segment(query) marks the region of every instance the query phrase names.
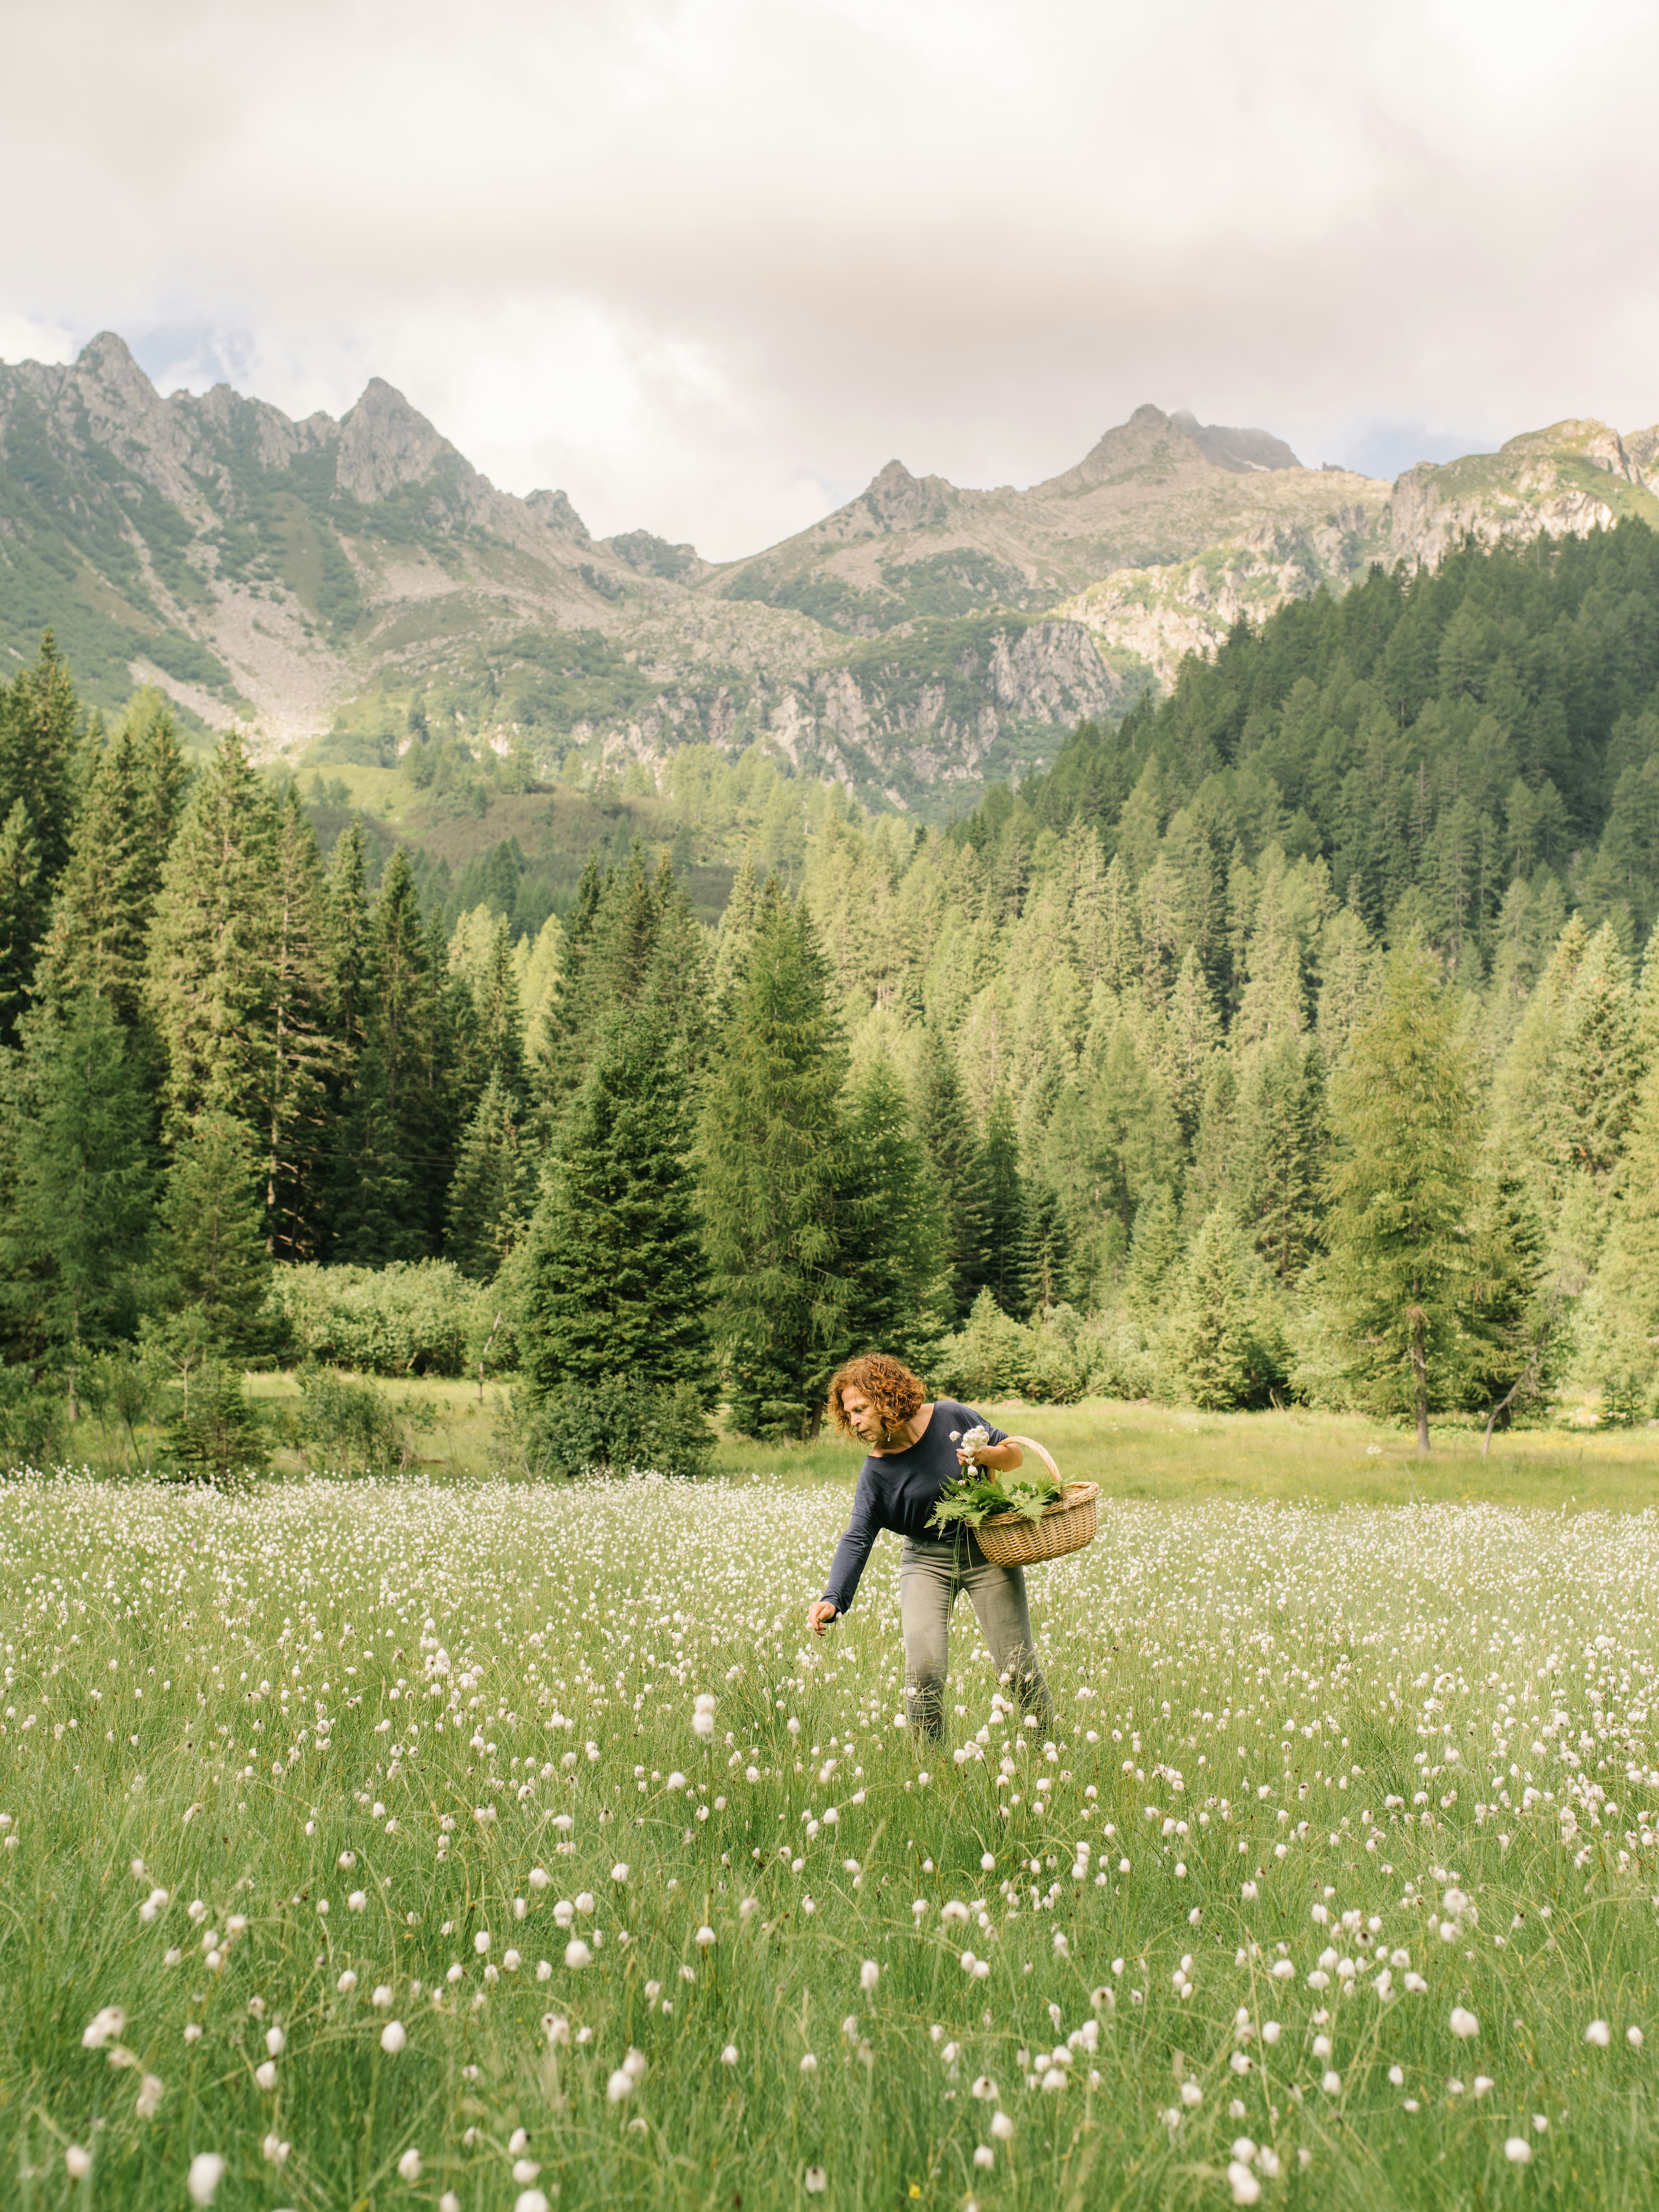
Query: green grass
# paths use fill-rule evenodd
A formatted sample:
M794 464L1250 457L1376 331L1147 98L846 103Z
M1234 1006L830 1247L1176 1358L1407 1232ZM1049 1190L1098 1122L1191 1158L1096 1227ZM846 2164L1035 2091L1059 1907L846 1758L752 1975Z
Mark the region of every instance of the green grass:
M1659 1501L1659 1430L1598 1431L1547 1426L1495 1436L1490 1455L1483 1459L1480 1429L1436 1429L1428 1460L1417 1458L1413 1437L1360 1417L1304 1412L1224 1414L1109 1400L1091 1400L1069 1407L992 1404L982 1408L998 1427L1035 1437L1048 1448L1066 1477L1098 1481L1106 1497L1174 1500L1212 1497L1316 1502L1330 1504L1482 1498L1507 1504L1638 1510ZM728 1474L772 1469L799 1479L851 1484L860 1460L858 1448L830 1436L796 1447L761 1446L724 1434L715 1465Z
M0 1624L7 1670L1 1736L0 2193L9 2205L177 2209L192 2157L224 2157L220 2208L538 2207L797 2208L822 2166L826 2208L1225 2205L1235 2143L1248 2137L1262 2203L1289 2207L1646 2206L1658 2147L1654 1863L1656 1523L1646 1514L1427 1503L1311 1509L1242 1495L1118 1498L1092 1547L1032 1574L1035 1631L1058 1711L1051 1749L1002 1716L967 1607L957 1622L948 1741L918 1747L903 1729L894 1544L884 1539L848 1619L816 1645L802 1630L847 1502L841 1484L275 1483L226 1498L170 1486L25 1479L0 1485ZM1108 1434L1147 1480L1209 1454L1215 1485L1258 1434L1265 1482L1273 1432L1082 1408L1032 1421L1079 1462ZM1312 1428L1308 1468L1340 1468L1341 1434ZM606 2089L631 2050L646 2069L619 2102ZM82 2034L112 2005L116 2058ZM691 1727L698 1694L716 1699L708 1741Z

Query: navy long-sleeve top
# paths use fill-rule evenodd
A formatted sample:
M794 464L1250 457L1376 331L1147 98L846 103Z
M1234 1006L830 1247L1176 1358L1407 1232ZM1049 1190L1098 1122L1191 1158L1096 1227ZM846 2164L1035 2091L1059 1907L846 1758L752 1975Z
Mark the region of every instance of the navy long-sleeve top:
M951 1432L961 1435L982 1424L981 1415L957 1401L936 1401L928 1425L919 1439L902 1451L866 1457L859 1475L849 1524L836 1551L824 1596L843 1614L850 1607L875 1538L884 1528L913 1540L942 1541L940 1530L930 1526L930 1517L941 1492L961 1472ZM985 1423L990 1444L1006 1442L1006 1432Z

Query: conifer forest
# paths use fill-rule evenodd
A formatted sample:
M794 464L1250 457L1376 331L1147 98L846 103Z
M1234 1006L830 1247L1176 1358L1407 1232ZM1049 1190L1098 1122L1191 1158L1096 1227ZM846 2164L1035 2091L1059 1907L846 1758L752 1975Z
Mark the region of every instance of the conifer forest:
M250 1366L293 1365L319 1406L346 1370L501 1378L529 1465L700 1465L717 1407L739 1433L777 1442L815 1433L829 1370L852 1351L883 1346L956 1395L1062 1401L1085 1395L1364 1408L1428 1436L1433 1419L1524 1422L1571 1390L1613 1423L1650 1417L1659 1358L1659 542L1634 521L1608 532L1452 558L1288 605L1109 726L1078 727L1052 766L939 830L799 781L793 833L745 857L717 927L697 919L669 844L591 858L573 898L529 927L499 890L461 905L404 848L380 854L356 818L319 810L231 735L193 751L154 690L109 722L84 709L52 637L0 693L0 1404L13 1456L60 1450L90 1408L134 1455L223 1472L264 1449L241 1381Z

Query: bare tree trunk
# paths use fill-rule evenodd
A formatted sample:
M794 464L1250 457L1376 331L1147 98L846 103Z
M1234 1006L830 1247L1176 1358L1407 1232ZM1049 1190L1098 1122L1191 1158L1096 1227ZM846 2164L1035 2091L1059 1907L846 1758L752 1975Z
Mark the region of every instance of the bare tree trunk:
M1488 1457L1492 1435L1497 1419L1511 1405L1524 1389L1530 1389L1535 1382L1540 1356L1535 1346L1533 1354L1509 1391L1490 1411L1483 1439L1482 1457Z

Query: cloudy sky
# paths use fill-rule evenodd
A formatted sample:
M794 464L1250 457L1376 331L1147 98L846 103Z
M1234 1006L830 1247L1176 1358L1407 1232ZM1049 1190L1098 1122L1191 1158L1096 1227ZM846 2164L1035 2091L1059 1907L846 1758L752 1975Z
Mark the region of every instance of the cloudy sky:
M1065 467L1142 400L1278 431L1310 463L1343 459L1388 474L1577 412L1632 428L1659 419L1659 255L1652 234L1659 143L1651 113L1659 11L1601 0L58 0L7 12L10 91L0 184L12 214L0 275L0 357L66 359L98 329L120 330L163 390L227 379L296 413L348 407L371 374L387 376L502 486L563 485L597 532L642 526L726 557L784 536L853 494L891 456L964 484L1027 483Z

